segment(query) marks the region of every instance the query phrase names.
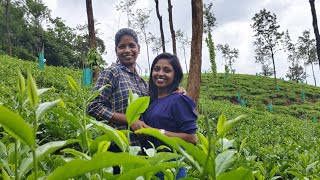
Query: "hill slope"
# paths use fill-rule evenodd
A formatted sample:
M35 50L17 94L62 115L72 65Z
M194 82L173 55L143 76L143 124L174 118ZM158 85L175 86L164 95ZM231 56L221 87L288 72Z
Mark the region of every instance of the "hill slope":
M320 176L320 123L311 120L320 119L320 88L304 84L299 84L287 81L279 80L279 91L275 90L272 78L249 75L232 75L226 80L223 74L219 74L217 79L214 81L210 74L203 74L200 96L199 113L200 113L198 123L199 131L208 135L209 133L216 134L215 128L218 116L224 111L228 119L232 119L239 115L243 114L247 115L227 136L228 139L235 139L234 148L239 149L241 142L246 138L246 143L242 144L243 148L240 152L234 167L240 166L249 168L255 171L259 171L265 179L270 179L275 175L280 176L284 179L293 179L292 171L299 174L303 177L314 178ZM65 75L71 75L77 82L81 82L81 70L58 67L46 67L44 71L39 71L35 63L31 62L27 62L5 56L0 56L0 102L6 106L14 109L15 105L16 83L16 70L19 68L25 77L27 70L31 71L34 78L40 88L53 87L56 89L48 95L41 98L44 100L53 100L60 97L65 101L71 101L75 98L68 85ZM72 137L75 132L69 132L63 121L52 121L44 122L47 135L52 137L55 140L62 140ZM86 97L90 94L91 87L83 89ZM272 99L273 107L273 111L269 113L268 104ZM301 89L305 94L305 99L301 98ZM240 105L243 98L245 101L245 107ZM240 101L239 103L237 91L240 91ZM55 120L55 116L49 117ZM209 126L206 125L208 120Z

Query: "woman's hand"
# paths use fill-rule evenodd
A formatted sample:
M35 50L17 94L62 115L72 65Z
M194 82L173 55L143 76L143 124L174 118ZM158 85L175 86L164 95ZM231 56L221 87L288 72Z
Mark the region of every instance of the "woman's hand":
M182 95L187 95L187 92L185 88L183 87L178 87L178 88L175 92L175 93L184 94Z
M146 125L143 121L139 120L138 120L132 124L131 127L132 130L135 131L142 128L150 128L150 126Z

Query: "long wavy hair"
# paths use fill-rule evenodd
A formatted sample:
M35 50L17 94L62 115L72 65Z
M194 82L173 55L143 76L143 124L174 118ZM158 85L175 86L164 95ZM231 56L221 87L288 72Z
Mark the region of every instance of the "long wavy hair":
M152 79L152 73L155 65L159 60L164 59L168 61L172 66L174 71L174 80L172 84L167 87L167 90L168 94L171 94L178 89L180 83L183 77L183 73L182 68L180 64L180 62L177 56L169 53L161 53L155 58L152 64L149 79L149 91L151 99L151 102L158 98L158 92L157 87L154 83Z

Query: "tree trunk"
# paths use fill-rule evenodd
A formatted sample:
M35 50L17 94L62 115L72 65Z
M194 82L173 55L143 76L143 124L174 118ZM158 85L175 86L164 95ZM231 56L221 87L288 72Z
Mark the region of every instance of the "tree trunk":
M163 52L166 52L165 47L165 41L163 29L162 18L162 16L160 16L159 9L159 2L158 0L154 0L156 4L156 10L157 16L159 20L160 26L160 30L161 36L162 46Z
M309 0L310 5L311 9L312 17L312 23L313 27L316 40L317 54L318 59L319 63L319 70L320 68L320 38L319 31L317 23L317 17L316 13L315 4L314 5L315 0Z
M143 32L146 44L147 49L147 53L148 67L150 73L150 58L149 55L150 57L149 52L149 41L148 43L146 32Z
M10 25L9 26L10 22L10 0L6 0L5 9L5 19L6 23L7 39L7 52L9 56L12 56L12 49L11 40Z
M275 87L278 91L278 87L276 73L275 63L273 50L271 48L271 56L273 65L273 69L275 82Z
M186 72L188 75L188 70L187 65L186 56L185 47L183 47L184 55L185 64L186 68Z
M88 21L89 40L90 47L92 48L96 48L96 42L95 31L94 22L93 13L92 4L92 0L86 0L87 17Z
M89 42L90 48L96 48L96 38L95 34L94 19L93 15L92 0L86 0L86 6L87 14L88 24L89 38ZM95 83L98 78L99 74L99 67L98 65L95 67L93 67L93 83Z
M192 32L191 51L190 64L188 80L188 85L187 89L188 93L193 99L195 101L197 110L198 110L198 101L201 82L201 75L202 53L202 48L203 26L203 0L191 0L192 14Z
M170 29L172 41L173 54L177 55L176 48L176 40L175 33L173 25L172 9L173 5L172 7L171 0L168 0L168 4L169 20Z
M317 86L316 83L316 78L314 73L314 69L312 61L311 63L313 75L315 86Z

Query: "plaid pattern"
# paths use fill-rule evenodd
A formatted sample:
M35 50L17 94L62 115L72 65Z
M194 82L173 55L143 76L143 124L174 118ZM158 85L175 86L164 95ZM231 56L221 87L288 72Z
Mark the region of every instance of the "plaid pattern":
M114 113L116 112L125 114L128 103L129 93L129 89L131 89L133 93L139 94L139 97L144 96L148 96L148 86L146 82L135 72L131 72L128 68L120 64L113 64L103 71L101 73L93 90L93 91L97 90L103 86L107 84L112 85L106 87L87 107L88 114L94 117L98 120L110 120ZM112 122L108 122L108 124L116 129L127 129L127 125L120 124ZM137 136L133 134L130 138L132 145L139 145Z

